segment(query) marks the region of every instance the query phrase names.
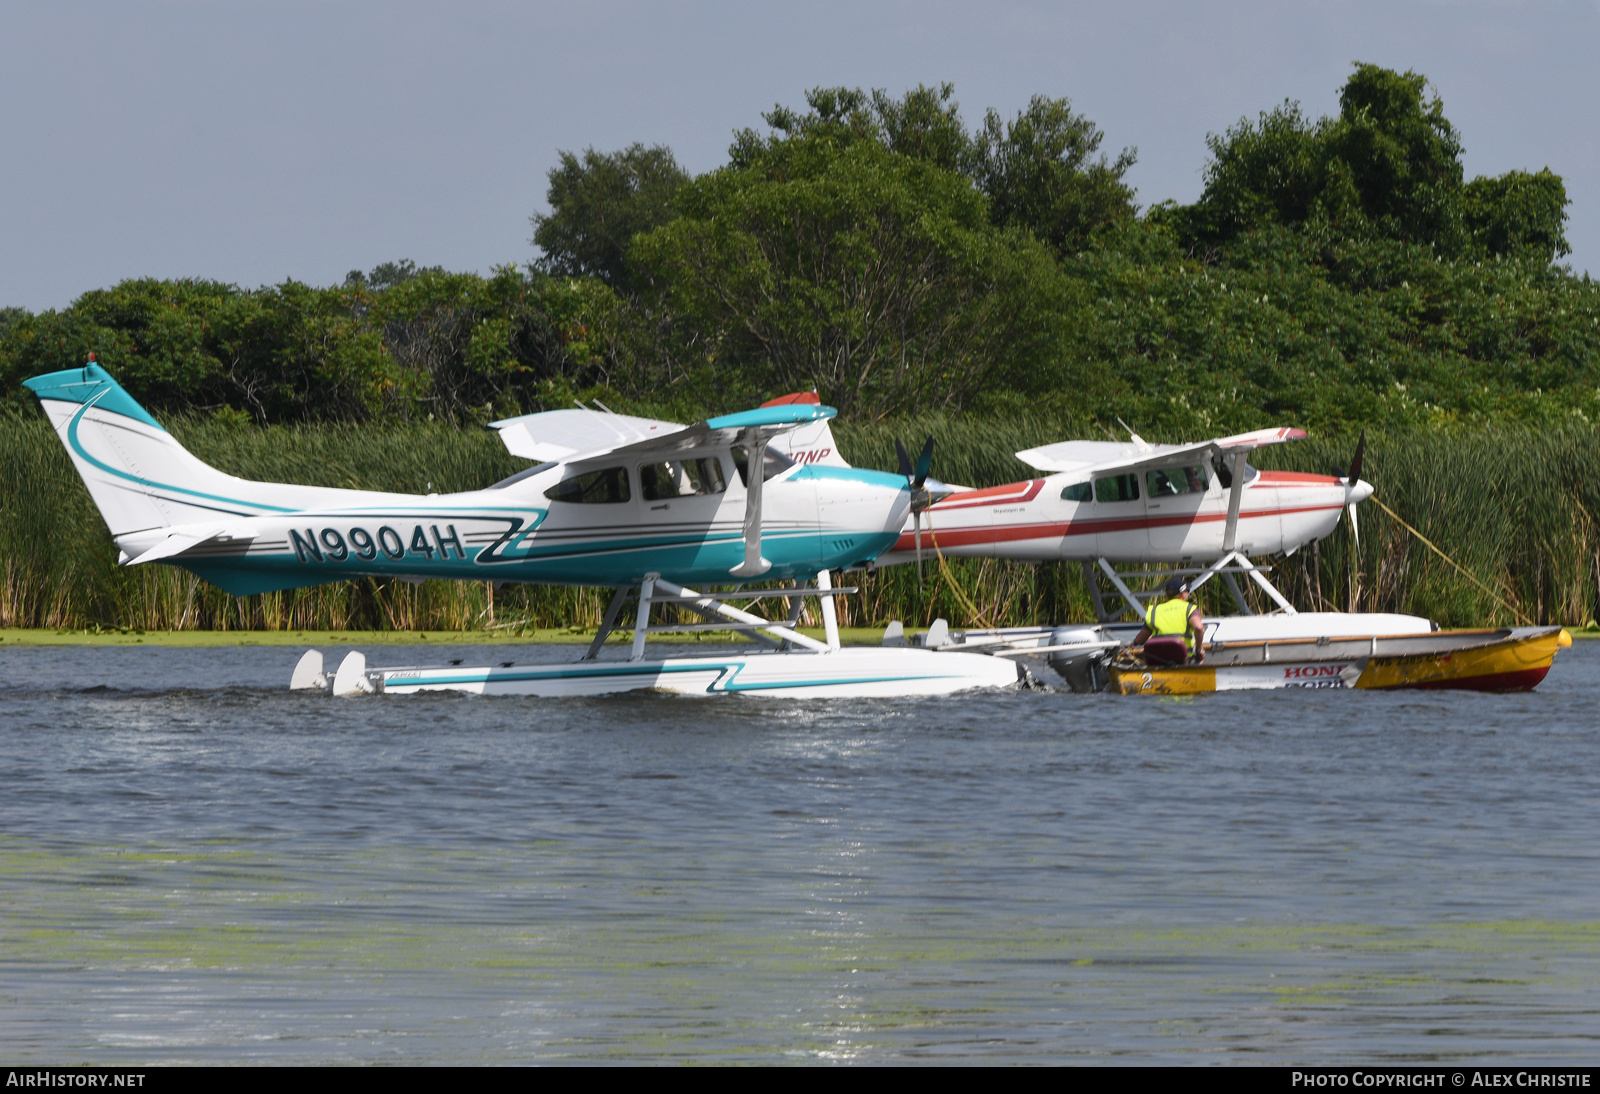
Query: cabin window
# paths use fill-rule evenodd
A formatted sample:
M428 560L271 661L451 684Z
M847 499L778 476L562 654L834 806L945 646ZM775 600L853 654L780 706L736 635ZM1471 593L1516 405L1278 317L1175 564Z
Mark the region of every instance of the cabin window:
M1209 478L1203 465L1157 469L1146 472L1147 496L1152 498L1169 497L1192 493L1204 493L1208 486Z
M610 504L630 501L630 493L627 470L619 466L600 470L580 473L570 476L545 492L546 498L553 501L581 504Z
M647 501L666 500L679 497L723 493L726 487L720 461L713 457L667 462L640 466L639 471L642 495Z
M1100 503L1135 501L1140 498L1138 474L1124 474L1095 480L1095 498Z
M796 462L787 456L768 447L765 451L763 465L763 481L767 481L791 467ZM742 484L748 487L748 476L747 472L748 454L743 446L735 446L732 450L733 460Z
M1061 493L1061 499L1066 501L1085 502L1092 500L1092 488L1090 482L1074 483L1064 488Z
M1217 478L1221 487L1225 490L1231 489L1233 480L1228 463L1221 455L1213 458L1212 464L1216 471ZM1244 464L1244 480L1246 484L1253 482L1258 475L1258 471L1252 467Z

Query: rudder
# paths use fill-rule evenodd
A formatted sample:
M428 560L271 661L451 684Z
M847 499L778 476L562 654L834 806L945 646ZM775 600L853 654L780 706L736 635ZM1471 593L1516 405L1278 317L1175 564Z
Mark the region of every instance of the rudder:
M240 481L206 465L187 451L100 366L92 362L86 366L33 377L22 383L35 393L114 537L228 516L246 516L260 512L259 507L238 497Z

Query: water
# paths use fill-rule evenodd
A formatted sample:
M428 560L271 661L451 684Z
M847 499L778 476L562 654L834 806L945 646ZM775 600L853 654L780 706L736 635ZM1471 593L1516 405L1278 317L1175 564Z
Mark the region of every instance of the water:
M10 1063L697 1061L1576 1062L1600 1049L1600 794L1600 642L1568 650L1533 694L1273 692L1175 700L1021 693L928 700L805 703L633 696L590 701L421 696L338 700L284 690L298 649L11 649L0 652L0 1045ZM565 660L577 652L538 647L494 656ZM375 648L373 664L417 656Z

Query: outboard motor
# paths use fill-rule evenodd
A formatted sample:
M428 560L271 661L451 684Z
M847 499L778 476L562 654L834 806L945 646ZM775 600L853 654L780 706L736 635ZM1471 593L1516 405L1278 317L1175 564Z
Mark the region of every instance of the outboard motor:
M1052 651L1048 656L1049 663L1075 693L1092 693L1104 690L1110 681L1106 665L1111 651L1106 644L1108 636L1100 626L1060 626L1051 633L1050 646L1076 646L1080 647Z

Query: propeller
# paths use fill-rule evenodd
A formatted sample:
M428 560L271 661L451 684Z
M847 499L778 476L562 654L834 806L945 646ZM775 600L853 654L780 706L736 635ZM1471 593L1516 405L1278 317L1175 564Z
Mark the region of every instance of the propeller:
M1370 485L1357 497L1364 460L1365 440L1365 429L1360 434L1348 473L1337 467L1332 468L1334 476L1343 481L1346 489L1347 503L1345 507L1348 514L1352 537L1350 559L1347 569L1349 584L1349 610L1354 611L1359 597L1357 578L1360 553L1357 513L1357 502L1372 493Z
M1354 487L1360 480L1364 459L1365 437L1364 428L1358 438L1358 443L1348 473L1338 476L1344 479L1347 487ZM1350 501L1346 507L1352 532L1353 547L1359 555L1359 534L1356 507L1356 502Z
M900 474L906 477L911 498L918 569L920 584L922 567L921 513L937 500L933 492L925 488L931 465L935 441L934 436L930 433L914 465L902 442L896 436L895 443Z

